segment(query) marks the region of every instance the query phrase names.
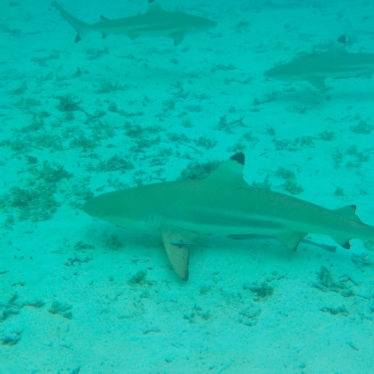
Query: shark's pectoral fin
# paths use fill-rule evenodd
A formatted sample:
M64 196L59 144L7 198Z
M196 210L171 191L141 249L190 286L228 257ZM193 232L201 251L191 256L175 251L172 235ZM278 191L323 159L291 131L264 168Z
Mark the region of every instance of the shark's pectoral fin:
M175 46L180 44L183 40L185 35L184 34L183 32L176 32L170 35L173 39L174 40L174 44Z
M189 247L192 245L191 238L192 234L188 232L181 229L169 229L165 228L161 230L161 234L163 243L170 262L174 270L178 276L184 280L188 280L189 251Z
M326 91L327 89L324 78L320 77L310 77L306 80L308 80L310 84L311 84L317 89L321 91Z
M296 251L297 247L299 243L306 235L306 233L294 232L288 232L290 233L285 233L277 236L276 238L284 245L291 250Z
M139 35L134 32L127 32L126 34L131 40L135 40L138 36Z

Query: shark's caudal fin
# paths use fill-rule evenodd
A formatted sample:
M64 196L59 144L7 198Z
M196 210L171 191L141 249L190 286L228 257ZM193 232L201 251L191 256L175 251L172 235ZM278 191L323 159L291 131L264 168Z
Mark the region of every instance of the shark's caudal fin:
M66 11L57 1L53 1L52 5L56 7L56 8L61 14L75 29L77 33L75 40L75 42L79 42L83 36L89 32L90 30L90 25L76 18Z

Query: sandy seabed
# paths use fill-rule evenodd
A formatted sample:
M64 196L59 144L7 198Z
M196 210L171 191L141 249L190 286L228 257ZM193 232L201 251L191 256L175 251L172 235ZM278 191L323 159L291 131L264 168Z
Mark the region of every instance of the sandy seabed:
M349 50L373 52L373 2L272 1L198 2L161 2L166 9L178 9L216 20L219 26L204 34L188 35L178 47L169 38L140 38L131 40L125 36L90 35L75 45L74 31L48 2L6 1L0 5L0 69L2 102L0 106L1 197L0 274L0 373L225 373L359 374L373 372L374 304L374 273L371 246L355 239L350 252L338 246L333 251L305 242L293 253L274 240L233 240L216 236L192 250L189 282L183 283L173 274L157 235L132 232L92 219L81 210L85 201L94 195L136 185L170 180L200 172L208 162L226 159L239 150L246 154L244 177L248 183L256 183L332 209L356 203L361 220L373 225L374 207L373 113L374 81L365 77L327 81L328 91L321 94L306 82L291 84L266 79L262 73L280 62L288 61L301 52L326 45L343 34L349 35ZM65 0L62 5L87 22L97 21L101 13L113 18L146 10L146 4L88 2ZM307 238L319 244L336 246L330 238L312 235Z

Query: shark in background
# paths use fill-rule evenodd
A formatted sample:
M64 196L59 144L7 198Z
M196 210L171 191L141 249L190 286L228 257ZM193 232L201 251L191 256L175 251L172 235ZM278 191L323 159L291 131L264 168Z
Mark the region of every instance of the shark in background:
M96 32L101 33L104 38L110 34L123 34L132 39L142 36L155 37L169 37L173 39L175 46L182 42L186 34L196 33L206 31L217 25L216 22L210 20L202 17L177 11L166 11L158 4L152 0L148 0L149 8L145 13L117 19L109 19L103 16L99 22L88 24L78 19L69 13L55 0L53 4L65 19L73 26L77 33L75 41L79 42L83 36L92 32Z
M152 228L160 233L162 241L171 264L177 275L184 280L188 279L189 250L196 244L196 239L202 235L221 235L239 239L258 235L275 238L290 249L295 250L301 240L309 233L314 233L328 235L345 248L350 248L350 240L354 238L365 240L374 241L374 226L365 225L355 214L356 206L349 206L334 210L327 209L299 199L265 189L253 188L245 182L242 175L245 158L244 153L238 153L222 163L203 180L189 180L152 184L120 191L105 193L87 202L84 208L85 212L92 216L123 227L132 228Z
M307 52L296 57L291 61L287 63L279 65L265 72L265 76L267 77L289 82L300 81L307 81L320 91L326 90L325 80L330 79L341 79L359 77L371 77L374 73L374 53L352 53L348 52L343 44L335 43L326 51L307 54Z

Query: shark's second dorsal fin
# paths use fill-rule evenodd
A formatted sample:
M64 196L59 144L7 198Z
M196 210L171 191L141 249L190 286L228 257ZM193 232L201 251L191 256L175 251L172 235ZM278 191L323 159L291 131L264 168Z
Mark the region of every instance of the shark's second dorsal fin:
M223 162L210 174L208 176L204 181L210 182L240 184L244 184L247 186L243 178L243 169L245 162L245 155L241 152L235 154L227 160Z
M335 209L335 212L349 220L356 222L361 222L360 218L356 215L357 208L356 205L351 205L341 208Z
M158 11L163 10L162 8L156 1L152 0L148 0L149 10L148 8L148 13L153 12L160 12Z

